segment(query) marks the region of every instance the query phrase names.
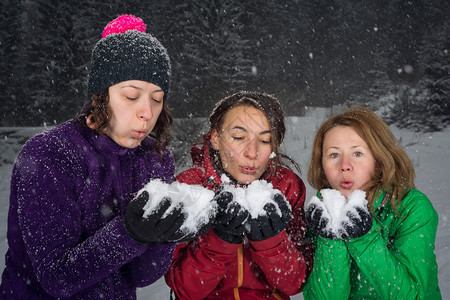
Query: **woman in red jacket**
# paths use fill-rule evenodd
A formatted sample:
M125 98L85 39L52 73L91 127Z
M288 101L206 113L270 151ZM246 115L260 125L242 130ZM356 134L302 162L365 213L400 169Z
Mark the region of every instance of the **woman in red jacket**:
M301 292L312 265L311 250L308 244L303 241L306 225L303 207L305 196L305 187L303 181L292 171L286 167L281 158L287 159L298 168L296 164L279 150L285 134L284 114L280 104L276 98L263 93L239 92L223 99L216 106L210 117L210 131L204 135L204 142L193 146L191 153L194 167L183 172L177 176L177 181L193 185L200 185L215 191L217 196L211 201L217 201L218 207L215 223L210 231L195 240L177 246L172 264L165 278L168 285L179 299L289 299L289 295L294 295ZM256 180L261 180L271 183L277 191L269 203L264 206L264 212L256 217L240 204L224 186L223 180L229 180L226 184L244 188Z

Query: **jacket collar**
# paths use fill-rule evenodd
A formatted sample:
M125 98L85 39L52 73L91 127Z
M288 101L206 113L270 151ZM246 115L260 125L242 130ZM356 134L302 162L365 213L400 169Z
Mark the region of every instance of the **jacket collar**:
M118 144L107 135L97 135L94 131L86 129L87 133L86 132L86 137L90 144L100 153L113 156L123 156L129 152L133 152L141 146L134 148L127 148L123 147Z
M373 204L373 209L376 211L386 206L390 206L390 202L388 198L388 196L385 190L380 190L378 191L377 192Z

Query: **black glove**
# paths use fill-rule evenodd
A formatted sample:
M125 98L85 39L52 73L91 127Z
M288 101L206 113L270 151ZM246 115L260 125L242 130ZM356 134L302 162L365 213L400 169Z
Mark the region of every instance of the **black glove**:
M363 207L355 206L354 208L347 211L345 215L349 218L342 221L342 230L340 230L340 234L342 239L353 239L364 235L371 229L373 220L371 215L369 211Z
M179 230L172 235L172 238L176 239L173 241L181 242L179 243L186 242L196 239L206 233L210 230L214 223L214 217L210 217L206 223L201 223L195 232L186 232Z
M240 205L240 204L233 200L233 194L228 191L223 191L219 189L214 198L218 205L218 210L216 216L216 222L213 227L214 232L223 240L229 243L236 244L241 243L244 236L246 222L249 217L249 212Z
M159 204L151 214L144 218L144 207L149 199L149 194L147 191L143 191L139 196L131 201L128 205L124 220L126 229L130 237L131 237L137 242L144 245L150 242L160 243L177 241L182 235L179 231L186 217L182 212L183 207L181 203L166 215L162 217L171 205L172 200L168 197L163 198Z
M278 234L286 227L291 218L291 212L289 207L283 195L279 194L275 194L273 198L278 207L281 212L281 216L278 214L276 206L272 203L265 204L264 208L266 214L255 219L250 219L250 231L246 233L248 238L253 241L260 241L265 240Z
M316 234L322 237L332 239L336 239L337 237L329 227L330 219L327 213L324 213L326 210L323 203L319 202L323 205L317 205L316 203L310 204L307 208L306 213L306 217L309 229Z

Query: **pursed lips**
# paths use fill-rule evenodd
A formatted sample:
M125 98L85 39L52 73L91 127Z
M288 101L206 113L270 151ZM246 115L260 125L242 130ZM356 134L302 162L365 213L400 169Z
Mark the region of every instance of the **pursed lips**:
M136 138L142 138L146 136L147 132L144 130L132 130L132 135Z
M242 173L246 174L251 175L255 174L257 172L257 168L256 167L246 166L241 166L241 169Z
M347 188L347 189L352 187L353 185L353 181L349 179L343 179L342 181L341 179L340 185L341 187L346 188Z

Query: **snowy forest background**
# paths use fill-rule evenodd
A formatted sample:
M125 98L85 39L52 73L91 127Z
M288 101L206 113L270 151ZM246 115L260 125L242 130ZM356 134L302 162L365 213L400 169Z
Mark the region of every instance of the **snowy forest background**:
M436 249L439 272L438 276L443 298L450 299L450 209L448 180L450 167L450 115L449 6L446 0L378 0L366 1L348 0L286 1L274 0L258 1L214 0L166 1L120 0L0 0L0 272L4 269L4 254L7 249L6 235L10 177L14 161L24 142L33 135L74 116L86 100L85 89L91 52L107 23L120 14L129 13L140 17L147 23L147 31L156 36L167 48L171 57L173 69L170 95L175 118L171 145L176 161L177 173L190 166L189 148L207 128L206 118L218 100L240 89L265 91L279 97L288 115L287 124L288 132L282 148L302 166L304 180L309 161L312 139L321 122L331 113L352 104L364 104L373 108L389 122L394 133L413 161L417 174L416 186L428 195L439 215ZM138 291L139 299L167 299L168 289L162 279L153 285ZM307 198L315 192L307 185ZM300 294L292 299L303 299Z
M0 4L0 96L1 105L0 126L51 126L72 117L86 100L85 87L91 51L107 23L120 14L129 13L139 16L147 23L147 31L156 36L167 48L172 59L173 73L170 98L173 104L175 117L206 117L217 100L240 89L259 90L274 94L280 99L289 115L304 116L305 107L360 103L378 109L382 107L385 119L400 126L423 131L440 130L450 122L449 92L450 88L449 63L449 6L446 0L385 0L363 1L351 0L287 1L269 0L265 1L201 0L182 1L102 0L2 0Z

